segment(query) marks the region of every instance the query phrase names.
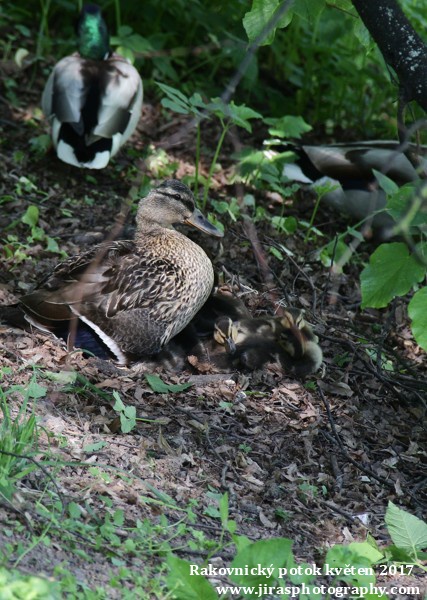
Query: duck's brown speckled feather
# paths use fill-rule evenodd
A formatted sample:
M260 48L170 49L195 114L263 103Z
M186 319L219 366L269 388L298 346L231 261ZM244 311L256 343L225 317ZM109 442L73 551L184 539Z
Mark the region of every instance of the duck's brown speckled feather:
M141 354L158 352L164 344L188 322L208 297L213 284L213 271L210 261L202 249L180 233L165 229L162 235L164 243L168 237L172 238L176 254L185 253L185 265L168 252L163 256L166 246L157 238L142 246L128 241L103 244L94 248L75 258L71 258L60 264L45 282L43 288L23 298L22 303L32 312L44 320L71 318L76 315L95 323L108 335L112 335L124 353ZM205 278L199 278L201 269Z
M101 244L59 264L37 290L21 298L21 305L31 323L43 329L54 331L56 322L79 318L91 328L124 364L140 356L158 353L167 342L187 325L208 298L214 283L213 265L203 249L184 235L169 226L173 221L191 223L193 198L189 189L176 180L169 180L154 190L140 204L137 215L137 232L134 241L114 241ZM197 225L215 235L217 231L207 222L203 224L197 214ZM157 223L156 219L164 220L164 225Z

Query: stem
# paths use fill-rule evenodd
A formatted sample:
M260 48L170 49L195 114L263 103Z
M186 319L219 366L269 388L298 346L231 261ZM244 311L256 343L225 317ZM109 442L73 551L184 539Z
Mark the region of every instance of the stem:
M47 535L53 524L52 522L51 522L47 524L47 525L40 536L36 538L35 539L34 537L32 542L29 546L16 560L13 565L16 568L25 556L29 553L47 537Z
M200 161L201 139L201 133L200 120L197 124L196 147L196 154L195 158L196 162L195 171L195 189L194 193L196 198L198 197L199 179L199 165Z
M208 192L210 185L211 180L223 142L226 134L229 128L229 124L225 124L221 118L220 121L223 129L217 145L214 156L212 160L208 175L208 179L207 180L204 188L203 203L203 210L205 210L207 202Z
M119 32L119 30L121 26L121 17L120 6L120 2L119 0L115 0L114 2L115 8L116 25L117 35Z
M324 194L322 194L318 193L318 196L315 205L313 209L308 228L306 234L304 238L304 243L306 243L307 242L310 235L313 224L317 213L320 202L321 199Z
M41 13L42 11L41 17L38 36L37 38L36 55L37 58L40 58L42 53L42 49L44 34L48 37L48 14L50 6L50 0L41 0Z

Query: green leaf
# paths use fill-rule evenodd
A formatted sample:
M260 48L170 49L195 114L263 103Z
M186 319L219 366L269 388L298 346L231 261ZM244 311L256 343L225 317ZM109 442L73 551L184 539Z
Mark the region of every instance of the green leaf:
M230 566L236 568L242 568L249 567L249 574L251 569L255 569L255 574L241 575L232 574L229 578L239 585L252 586L257 587L264 584L271 586L278 572L278 568L283 568L288 562L292 556L291 545L292 547L292 540L285 538L270 538L272 539L258 541L247 546L237 554ZM264 567L270 567L274 569L272 578L262 574L256 574L256 568L260 564ZM249 595L249 597L255 597L255 595Z
M213 518L218 519L220 518L220 512L217 507L210 505L206 507L203 512L204 514Z
M294 0L294 3L292 7L293 13L297 15L310 23L316 23L324 10L326 5L325 0Z
M325 246L320 252L319 257L323 265L330 268L334 262L335 268L337 268L337 264L339 264L342 272L342 267L351 259L352 253L349 249L349 247L340 237L336 243L335 239Z
M315 576L312 571L306 563L301 563L297 564L293 555L291 555L287 563L288 575L289 579L292 584L301 585L302 583L309 584L315 580ZM301 568L291 574L290 570L295 568L299 566Z
M165 94L168 97L162 99L162 105L167 107L176 112L183 114L190 114L188 113L197 114L199 111L193 106L192 106L187 96L175 88L162 83L156 82L156 83Z
M245 128L248 132L252 131L249 119L262 119L262 115L250 108L244 105L237 105L232 101L227 105L221 98L213 98L206 108L217 117L221 119L229 119L236 125L240 127Z
M355 36L359 42L366 50L366 54L371 51L375 47L375 43L368 30L364 24L361 19L357 19L354 24L353 28L353 32ZM352 5L351 8L355 8Z
M219 507L220 511L221 521L224 525L228 521L229 513L229 506L228 493L224 493L221 498L219 502Z
M118 34L120 40L132 34L133 30L130 26L126 25L121 25L118 30ZM115 38L112 37L111 40L110 40L112 44L116 44Z
M378 183L381 188L387 195L391 195L397 193L399 189L399 187L396 182L391 179L384 174L377 170L373 169L373 172Z
M293 14L291 10L287 10L273 29L268 32L268 26L276 11L283 3L278 0L253 0L252 9L246 13L243 19L243 25L247 34L249 41L252 42L259 37L263 31L266 35L259 45L268 45L272 43L274 39L276 29L285 27L291 22Z
M383 244L371 255L369 265L365 267L361 274L362 308L368 307L381 308L386 306L396 296L403 296L411 289L413 285L421 281L425 275L425 266L420 264L414 256L410 254L406 244L397 242L395 243Z
M114 390L113 395L115 402L112 408L119 413L121 429L122 433L128 433L135 427L136 423L136 408L133 406L126 406L123 402L118 392Z
M38 576L26 575L14 569L13 570L0 568L0 596L1 600L12 599L17 600L21 599L32 600L58 600L63 596L60 591L58 583L49 581Z
M123 411L125 408L125 406L118 392L117 391L113 391L113 396L116 401L115 402L113 406L113 409L116 411Z
M365 557L369 560L371 564L375 563L382 559L383 559L384 555L370 544L367 540L366 542L354 542L349 544L349 548L359 556Z
M281 252L276 248L272 246L269 247L269 252L278 259L282 261L284 257L283 256Z
M232 101L229 106L231 107L232 111L233 118L237 120L246 121L250 119L254 119L256 118L262 119L262 115L256 111L245 105L237 105Z
M69 514L72 519L80 519L82 514L82 510L80 506L76 503L74 502L70 502L67 507L68 511Z
M189 562L170 554L167 560L170 571L167 580L167 585L171 593L171 597L175 600L217 600L218 597L214 589L207 579L201 575L196 573L191 574L191 566Z
M39 210L37 206L31 205L30 205L21 219L22 223L29 225L31 227L35 227L38 221L39 217Z
M28 38L30 38L32 35L30 29L24 25L20 24L15 24L15 28L24 36Z
M37 399L46 396L47 392L47 388L39 385L36 381L31 381L26 389L29 398Z
M427 287L423 287L415 293L408 306L408 313L412 321L411 328L415 339L421 348L427 351Z
M397 221L401 220L407 211L409 203L415 192L414 184L412 182L400 187L397 192L389 195L387 199L387 203L386 208L388 213ZM426 216L421 214L421 223L426 220ZM413 224L417 224L414 221Z
M233 520L228 520L224 525L224 526L230 534L234 534L236 532L237 528L237 522Z
M133 51L130 47L124 46L118 46L116 49L117 53L119 54L132 64L134 64L135 60L135 56Z
M340 545L336 544L331 548L327 552L323 569L326 575L330 567L342 569L339 576L340 580L354 586L369 586L375 583L375 576L371 569L372 562L370 557L365 554L359 554L357 550L356 552L348 546ZM356 567L349 572L344 572L345 565L350 565Z
M168 98L163 98L161 101L162 106L169 109L170 110L179 114L189 114L189 111L190 112L188 107L182 104L172 100Z
M149 374L145 374L146 381L154 392L158 393L179 392L184 391L193 385L191 383L177 384L167 384L157 375Z
M166 493L159 490L153 486L146 480L143 485L149 490L150 490L155 498L162 503L171 507L178 508L177 502L170 496ZM152 499L148 498L144 498L147 503L152 502Z
M397 547L409 552L412 556L416 556L417 551L427 547L427 524L415 516L401 509L391 502L389 502L385 516L385 522L388 527L388 531L392 540Z
M235 544L237 553L239 553L252 544L251 540L245 536L241 535L239 536L235 535L231 535L234 543Z
M271 220L273 227L279 231L289 234L293 234L297 230L298 222L295 217L285 217L273 216Z
M108 444L104 441L101 441L90 444L89 444L83 447L83 451L89 453L97 452L99 450L105 447Z
M43 134L29 139L30 149L36 154L40 156L45 155L51 145L51 136L47 134Z
M128 433L135 427L136 423L136 408L133 406L126 406L124 411L120 412L120 417L121 431L124 433Z
M53 238L49 236L47 238L47 251L49 251L55 253L60 253L60 250L57 241Z
M77 379L77 375L75 371L69 371L63 370L57 372L45 371L44 374L45 377L52 381L54 381L62 385L71 385L75 383Z
M123 526L125 521L124 510L122 509L118 509L114 512L113 517L113 523L118 526Z
M312 126L305 122L305 121L301 116L287 115L280 118L268 118L264 121L270 126L268 130L270 135L282 138L291 138L300 139L303 134L312 130Z
M112 37L110 41L112 46L118 46L123 47L129 49L134 52L139 53L145 53L153 50L153 47L150 41L143 37L139 34L135 33L131 33L130 35L121 35L116 37ZM122 27L120 31L123 29Z
M409 565L413 563L414 559L414 556L402 549L393 544L386 546L385 551L386 560L398 562Z
M205 102L200 94L196 92L197 93L193 93L191 97L189 98L189 102L191 106L205 110L207 107L207 103Z

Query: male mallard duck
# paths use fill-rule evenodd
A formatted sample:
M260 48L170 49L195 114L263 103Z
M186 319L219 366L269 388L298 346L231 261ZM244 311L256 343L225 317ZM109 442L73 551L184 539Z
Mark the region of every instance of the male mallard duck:
M103 169L134 131L140 118L143 92L142 81L136 69L124 58L110 50L108 30L99 7L94 5L86 5L81 12L77 25L78 45L78 52L59 61L49 77L42 96L42 109L46 117L51 121L53 142L58 156L62 161L75 166L96 169Z
M252 370L261 368L269 361L278 360L286 372L290 371L300 377L304 377L318 370L322 361L322 352L318 344L318 339L304 319L302 310L287 308L281 317L269 317L246 319L234 322L228 317L220 317L215 324L214 340L223 347L230 358L229 362L235 366L242 366Z
M59 264L37 290L21 298L19 305L30 323L41 329L55 332L58 326L65 326L72 332L80 321L91 334L95 333L122 365L140 357L159 353L169 340L184 329L208 298L214 284L214 274L211 262L201 247L171 227L177 222L194 226L209 234L220 237L222 233L206 220L194 204L194 198L188 187L176 180L166 180L139 202L136 218L135 241L115 241L102 243L79 255L70 258ZM5 310L2 316L10 321Z
M383 190L379 188L372 170L376 170L386 175L400 185L417 180L419 174L398 143L393 141L371 141L318 146L304 145L287 147L297 155L296 163L285 164L283 173L288 179L302 183L313 184L313 187L329 183L336 188L322 196L322 200L331 207L360 221L386 206L386 196ZM427 171L427 146L419 146L409 143L407 151L418 158L421 171ZM393 226L394 222L389 214L382 212L373 217L372 226L384 228Z

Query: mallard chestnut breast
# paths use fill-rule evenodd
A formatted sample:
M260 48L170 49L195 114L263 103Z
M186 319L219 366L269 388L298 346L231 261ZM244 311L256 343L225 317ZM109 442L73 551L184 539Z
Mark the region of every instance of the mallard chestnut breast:
M173 224L182 223L194 226L209 234L220 237L222 233L204 218L201 212L195 208L193 195L188 187L176 180L167 180L140 201L136 217L136 232L134 241L113 241L100 244L81 254L68 259L58 265L39 289L23 297L19 302L27 321L41 329L53 332L65 323L71 332L82 322L85 328L100 338L122 365L138 358L159 353L165 344L187 325L210 295L215 280L211 261L201 247L173 228Z
M128 139L136 128L141 112L143 92L142 82L137 70L124 58L110 50L108 30L98 6L88 5L83 7L77 24L78 52L59 61L54 68L46 84L42 98L42 110L51 123L53 143L59 158L66 163L79 167L98 169L106 167L110 159Z

